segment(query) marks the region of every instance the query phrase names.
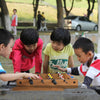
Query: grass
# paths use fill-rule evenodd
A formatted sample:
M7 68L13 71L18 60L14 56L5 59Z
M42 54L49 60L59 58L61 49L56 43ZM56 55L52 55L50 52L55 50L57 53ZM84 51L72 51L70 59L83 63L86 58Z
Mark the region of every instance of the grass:
M74 6L72 7L77 8L87 8L88 6L88 4L86 0L80 0L82 1L78 0L80 1L75 0L74 2ZM8 2L19 3L23 3L32 4L33 2L33 0L4 0ZM56 6L56 0L43 0L46 2L51 5ZM66 6L69 7L71 6L71 0L66 0ZM97 10L97 6L98 4L97 3L99 2L96 2L94 8L96 10ZM43 3L39 2L41 6L42 5L46 5ZM63 5L63 2L62 3Z
M33 14L34 16L32 1L34 0L6 0L7 2L7 6L9 11L10 19L12 15L12 11L15 7L17 9L18 21L26 21L33 22ZM45 15L47 22L57 22L57 10L55 8L48 6L44 5L40 5L38 9L39 10L42 12L45 12ZM82 0L82 2L76 2L75 0L74 7L72 10L70 14L73 15L83 15L87 13L87 4L86 0ZM98 11L97 6L97 2L95 5L95 8L92 15L90 17L91 20L95 22L98 22L97 17ZM56 0L44 0L47 2L51 4L56 6ZM68 0L67 2L67 6L70 7L70 1ZM11 2L8 2L9 1ZM19 3L16 3L17 2Z
M10 19L13 13L12 11L15 7L17 9L18 21L26 21L33 22L33 14L34 16L33 10L33 6L29 4L25 4L13 3L7 3L8 8L10 17ZM51 7L43 6L39 6L39 11L41 8L41 12L44 11L45 13L46 19L47 17L47 22L56 22L56 16L57 18L56 13L56 9L54 9ZM49 13L48 15L48 10L49 12L51 9L51 13L50 11Z
M80 1L75 0L74 3L74 8L85 8L85 10L88 6L87 1L85 0L80 0L82 1L78 0ZM56 0L43 0L49 4L54 5L52 6L56 6ZM66 0L66 6L69 7L71 6L71 0ZM97 3L96 1L94 9L97 10ZM13 1L14 0L12 0L12 1ZM63 1L64 0L62 0L62 1ZM63 5L63 2L62 3Z
M10 2L23 3L27 3L32 4L33 0L6 0L4 1Z

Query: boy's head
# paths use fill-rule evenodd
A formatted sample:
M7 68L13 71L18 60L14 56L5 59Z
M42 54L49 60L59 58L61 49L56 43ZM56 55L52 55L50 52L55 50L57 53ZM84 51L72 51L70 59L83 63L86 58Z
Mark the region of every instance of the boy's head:
M16 14L17 10L18 9L13 9L13 13Z
M40 14L40 11L38 11L38 14Z
M73 46L75 53L78 59L81 63L84 63L91 60L93 58L94 52L94 46L92 42L92 41L87 38L82 37L77 40L76 41Z
M34 29L30 28L29 29L25 29L21 32L20 37L20 39L24 45L25 49L30 53L31 53L37 48L37 44L39 36L38 32Z
M44 12L41 13L44 14Z
M8 57L10 53L12 50L13 45L14 41L14 37L13 36L9 31L2 29L0 29L0 55L4 57Z
M69 31L66 29L60 28L58 28L54 30L53 31L51 34L50 38L52 41L52 45L53 49L55 49L57 51L61 51L64 47L65 46L69 44L71 39Z

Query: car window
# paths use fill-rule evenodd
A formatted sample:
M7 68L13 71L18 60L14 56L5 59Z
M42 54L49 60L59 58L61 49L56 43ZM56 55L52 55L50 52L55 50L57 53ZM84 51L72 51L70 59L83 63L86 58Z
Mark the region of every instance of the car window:
M84 17L85 21L91 22L90 21L87 17Z
M80 17L79 20L81 21L85 21L84 17Z
M64 19L74 19L78 16L68 16Z
M90 20L86 17L80 17L79 20L81 21L85 21L90 22Z

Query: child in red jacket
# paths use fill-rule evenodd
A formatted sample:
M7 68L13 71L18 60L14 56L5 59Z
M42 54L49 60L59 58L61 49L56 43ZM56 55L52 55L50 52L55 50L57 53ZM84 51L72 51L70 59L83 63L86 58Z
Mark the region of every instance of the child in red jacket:
M35 64L35 73L41 73L42 59L42 52L43 42L39 37L38 32L34 29L25 29L21 32L20 37L20 39L17 39L15 42L14 46L10 55L10 59L12 59L14 70L15 74L17 72L25 72L29 73L31 71L29 71Z
M17 13L17 9L13 9L13 13L12 18L11 26L13 33L13 35L17 35L17 31L16 27L18 23L18 18L16 14Z

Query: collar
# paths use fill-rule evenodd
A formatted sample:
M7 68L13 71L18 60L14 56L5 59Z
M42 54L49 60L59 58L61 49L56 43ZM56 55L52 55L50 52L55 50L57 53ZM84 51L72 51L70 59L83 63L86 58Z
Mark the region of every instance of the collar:
M87 71L89 68L87 65L88 61L82 65L85 67L82 67L83 72L84 71ZM96 53L94 53L94 56L90 65L97 59L98 59L98 57Z
M94 52L94 56L92 60L91 65L97 58L98 60L98 55L95 53Z

